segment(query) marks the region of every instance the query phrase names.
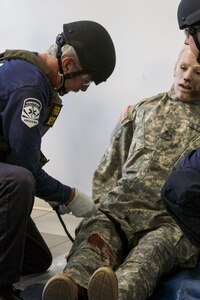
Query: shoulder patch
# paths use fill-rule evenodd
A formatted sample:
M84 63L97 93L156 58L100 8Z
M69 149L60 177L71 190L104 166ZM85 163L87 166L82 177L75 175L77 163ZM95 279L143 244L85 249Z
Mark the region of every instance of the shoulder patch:
M123 123L125 119L126 120L129 116L129 111L130 105L126 106L122 111L120 117L120 123Z
M42 108L42 104L41 103L38 99L34 98L28 98L24 100L21 117L22 122L23 122L30 128L34 127L34 126L38 125L39 122L40 112Z

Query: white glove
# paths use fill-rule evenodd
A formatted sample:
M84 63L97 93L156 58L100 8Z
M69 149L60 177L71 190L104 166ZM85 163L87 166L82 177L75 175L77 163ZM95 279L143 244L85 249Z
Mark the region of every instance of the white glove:
M93 215L97 210L96 206L92 199L88 196L82 192L77 189L75 189L75 195L71 202L68 204L60 204L58 208L58 211L61 215L64 214L72 212L73 215L77 217L89 217Z

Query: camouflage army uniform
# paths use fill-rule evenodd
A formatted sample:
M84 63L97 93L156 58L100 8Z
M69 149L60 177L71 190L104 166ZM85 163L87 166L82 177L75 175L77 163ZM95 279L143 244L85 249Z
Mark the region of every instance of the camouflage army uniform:
M190 149L200 146L200 130L198 126L200 113L200 103L184 103L176 99L172 91L160 94L154 97L146 99L134 106L130 106L123 112L121 120L116 128L112 137L110 146L105 153L94 175L93 184L93 197L101 210L94 217L84 220L77 229L75 242L68 256L68 262L64 271L83 287L87 288L89 278L96 269L102 266L111 266L116 272L119 285L119 300L133 300L147 299L152 293L161 275L171 271L181 266L194 267L197 261L197 249L192 246L166 211L160 197L160 190L168 175L176 166L181 156Z

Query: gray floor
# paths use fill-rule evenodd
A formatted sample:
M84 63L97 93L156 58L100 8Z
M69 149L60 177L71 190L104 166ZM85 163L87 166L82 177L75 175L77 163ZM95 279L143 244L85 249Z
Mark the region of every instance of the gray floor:
M65 257L71 247L72 243L67 236L55 212L46 210L41 208L41 209L34 208L32 213L32 217L37 226L37 227L43 236L51 251L54 259L51 268L46 272L42 274L37 275L37 274L29 276L25 276L21 278L20 282L15 286L18 288L23 289L33 284L46 282L49 278L53 276L54 274L62 272L63 268L65 264ZM62 218L71 236L74 237L74 232L76 227L81 220L81 218L77 218L72 215L63 215Z

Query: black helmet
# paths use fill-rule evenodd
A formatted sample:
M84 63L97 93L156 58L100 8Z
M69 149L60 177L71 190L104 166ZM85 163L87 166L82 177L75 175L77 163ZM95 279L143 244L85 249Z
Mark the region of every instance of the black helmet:
M179 28L182 29L189 27L195 24L200 23L200 0L181 0L181 2L179 3L177 15L178 18Z
M66 24L63 25L63 33L66 43L74 47L81 64L84 70L91 74L94 81L96 85L106 80L112 73L115 67L116 60L115 49L111 37L103 26L97 23L92 21L78 21Z

